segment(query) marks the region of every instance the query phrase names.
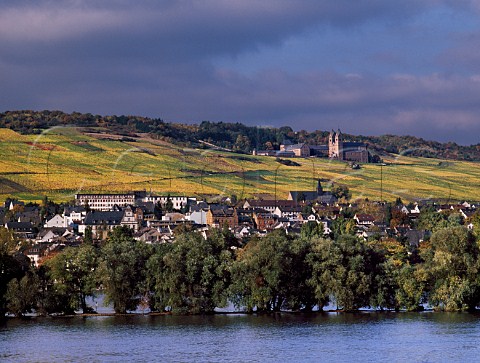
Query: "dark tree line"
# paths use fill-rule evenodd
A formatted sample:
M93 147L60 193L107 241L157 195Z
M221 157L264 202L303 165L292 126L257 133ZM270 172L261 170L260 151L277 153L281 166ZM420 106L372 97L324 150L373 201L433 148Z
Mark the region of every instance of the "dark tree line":
M473 310L480 304L480 252L476 236L463 226L451 226L438 229L416 254L412 254L405 245L397 241L376 241L366 242L348 234L339 235L335 240L322 237L321 231L309 226L297 237L288 236L282 231L276 231L262 238L253 238L241 248L236 247L235 238L226 230L216 230L206 238L196 232L182 231L174 243L150 245L134 240L128 228L116 228L101 247L86 243L77 248L67 248L47 261L38 269L31 268L12 253L14 249L14 237L4 229L0 229L1 245L0 305L2 316L7 312L20 316L32 310L41 315L56 313L71 314L76 311L93 312L85 301L100 290L105 296L106 302L112 304L116 313L126 313L139 307L148 307L153 311L183 314L212 313L216 307L222 307L231 302L237 307L248 312L303 311L333 307L346 311L354 311L364 307L413 311L421 309L426 302L436 309L448 311Z

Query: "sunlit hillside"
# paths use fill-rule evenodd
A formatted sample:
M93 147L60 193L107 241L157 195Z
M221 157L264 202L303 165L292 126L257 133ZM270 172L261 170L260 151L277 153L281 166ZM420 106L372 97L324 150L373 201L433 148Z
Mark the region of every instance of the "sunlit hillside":
M397 197L407 200L430 198L480 200L480 192L477 186L480 179L480 164L468 162L406 157L400 156L385 160L385 165L365 164L358 170L353 170L345 163L316 158L294 159L301 166L286 166L278 162L272 157L261 157L209 150L184 148L146 137L133 138L104 134L85 134L76 128L53 128L40 135L21 135L9 129L0 129L0 200L11 196L33 201L40 200L45 195L56 201L66 201L72 199L76 193L97 192L119 192L137 190L146 190L154 193L171 194L236 196L240 198L250 197L257 193L268 193L279 198L286 198L289 190L312 190L320 178L327 189L332 182L347 185L355 198L364 198L393 200Z

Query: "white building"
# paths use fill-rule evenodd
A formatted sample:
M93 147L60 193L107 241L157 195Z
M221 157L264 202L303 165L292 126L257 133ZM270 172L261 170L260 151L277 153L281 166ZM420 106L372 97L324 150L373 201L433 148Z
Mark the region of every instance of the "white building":
M58 214L57 213L54 217L47 221L44 225L45 228L52 228L57 227L59 228L66 227L64 217Z
M135 205L136 195L133 193L128 193L124 194L77 194L75 197L77 205L88 205L91 209L103 211L109 211L116 205L121 207L129 205Z
M162 206L165 206L169 198L172 203L174 209L180 210L182 208L188 205L188 204L192 204L196 203L196 198L192 197L174 195L168 196L164 196L148 195L142 199L145 202L152 202L155 204L159 202L160 202Z

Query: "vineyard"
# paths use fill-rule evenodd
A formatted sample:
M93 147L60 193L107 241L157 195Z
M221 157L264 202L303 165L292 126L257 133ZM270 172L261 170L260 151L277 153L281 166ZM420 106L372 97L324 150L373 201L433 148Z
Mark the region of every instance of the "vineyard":
M354 198L364 198L392 200L398 197L409 201L432 198L457 200L480 200L478 184L480 177L480 163L400 156L394 156L384 159L384 164L364 164L360 169L354 170L344 163L321 158L294 159L298 166L290 166L280 163L273 157L262 157L205 149L183 147L143 135L139 137L125 137L104 133L86 133L75 127L57 127L48 130L39 135L23 135L9 129L0 129L0 199L15 197L29 201L39 201L45 195L56 201L69 201L77 193L100 192L120 192L136 190L145 190L163 194L171 194L235 196L239 199L265 193L285 199L289 190L313 190L319 178L327 191L333 182L349 186Z

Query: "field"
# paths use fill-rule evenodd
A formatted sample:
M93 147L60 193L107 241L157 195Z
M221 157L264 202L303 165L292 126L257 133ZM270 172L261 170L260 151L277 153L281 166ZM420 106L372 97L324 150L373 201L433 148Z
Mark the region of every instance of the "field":
M385 165L367 164L358 170L352 170L346 163L317 158L294 159L301 166L286 166L277 162L275 158L243 155L204 149L185 148L144 137L134 139L105 134L86 134L75 128L53 128L40 135L21 135L9 129L0 129L0 201L8 197L15 197L28 201L40 201L44 195L56 201L67 201L73 199L76 193L101 192L120 192L138 190L145 190L161 194L236 196L240 198L250 197L258 193L267 193L280 198L286 198L289 190L313 190L319 178L327 190L333 182L349 186L354 198L363 198L393 200L398 197L408 200L435 198L458 201L465 200L480 200L480 191L477 184L480 179L480 163L396 156L385 160Z

